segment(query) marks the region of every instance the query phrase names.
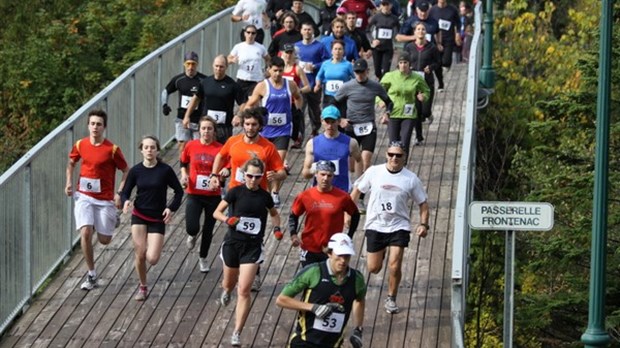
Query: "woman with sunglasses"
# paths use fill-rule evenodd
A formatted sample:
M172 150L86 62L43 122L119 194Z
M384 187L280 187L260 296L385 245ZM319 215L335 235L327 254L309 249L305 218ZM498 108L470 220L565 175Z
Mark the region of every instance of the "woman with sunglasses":
M256 36L258 32L256 25L249 25L244 29L245 40L235 45L227 58L229 64L238 64L237 76L237 82L241 87L244 96L244 100L247 101L257 83L264 80L264 70L265 62L268 62L269 56L265 47L256 41Z
M238 285L237 292L237 302L235 312L235 327L230 341L233 346L241 346L241 332L248 317L251 305L251 289L259 264L264 261L263 248L263 242L268 214L272 217L273 232L280 232L280 216L269 193L259 186L265 172L265 164L260 160L255 158L247 161L243 167L245 183L230 189L213 214L216 219L228 225L228 230L221 248L221 257L223 261L223 275L222 286L223 290L219 301L222 306L226 306L230 303L232 290Z
M255 40L262 45L264 38L264 32L263 28L270 28L270 20L266 13L267 1L265 0L240 0L235 6L231 14L231 22L243 22L243 28L240 34L240 40L244 42L245 38L244 36L246 30L249 25L255 26L257 33Z
M173 214L181 205L183 190L174 170L167 164L163 163L158 157L160 149L160 142L155 136L147 135L140 141L139 148L143 156L143 161L131 168L128 174L126 182L121 193L121 198L123 202L123 212L128 214L131 210L131 231L135 254L135 268L139 278L139 290L134 300L143 301L147 298L147 275L146 262L153 266L159 262L164 241L165 228L172 220ZM170 186L174 191L174 199L168 204L167 193ZM138 189L133 201L129 200L134 186Z
M371 166L363 174L355 183L351 196L354 201L359 198L361 193L369 193L366 219L364 227L367 240L367 267L369 272L376 274L380 272L386 251L389 247L388 265L389 273L387 298L385 299L384 308L390 314L398 313L399 309L396 303L397 290L402 276L402 263L404 250L409 244L412 231L410 213L410 202L417 204L421 213L419 223L415 230L416 236L425 237L429 229L429 209L427 201L427 195L420 180L417 175L404 167L406 150L402 142L391 142L388 147L386 155L387 163Z

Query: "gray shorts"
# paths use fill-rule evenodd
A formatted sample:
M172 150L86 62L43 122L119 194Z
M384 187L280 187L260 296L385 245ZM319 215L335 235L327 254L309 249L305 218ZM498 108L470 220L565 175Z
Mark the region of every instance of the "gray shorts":
M189 129L184 128L182 120L177 118L175 121L175 137L178 142L186 142L193 139L199 139L199 125L196 123L189 123Z

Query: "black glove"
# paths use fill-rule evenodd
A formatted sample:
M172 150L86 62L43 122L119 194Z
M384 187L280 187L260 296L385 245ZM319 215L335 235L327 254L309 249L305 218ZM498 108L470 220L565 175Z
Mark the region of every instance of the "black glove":
M362 328L360 327L356 327L353 332L350 338L351 345L355 348L360 348L363 346L362 343Z
M323 319L329 316L332 312L336 311L337 312L344 312L344 308L341 304L335 303L330 303L326 304L314 304L312 308L312 311L318 319Z
M168 104L164 104L163 107L163 114L166 116L168 116L170 113L172 109L171 108Z

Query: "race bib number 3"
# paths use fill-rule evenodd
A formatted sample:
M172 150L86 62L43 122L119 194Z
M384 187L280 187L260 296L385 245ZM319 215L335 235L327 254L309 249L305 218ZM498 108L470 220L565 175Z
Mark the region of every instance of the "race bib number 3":
M259 218L244 217L240 217L238 224L236 226L236 230L242 233L250 234L255 235L259 233L261 229L261 222Z
M355 135L358 136L363 136L367 135L371 133L374 127L372 122L365 122L367 123L362 123L353 125L353 130Z
M208 110L207 113L207 115L211 117L215 120L217 124L224 124L226 119L226 112L224 111Z
M100 193L101 191L101 186L100 179L96 179L80 177L79 186L81 191L86 192L96 193Z
M270 113L268 117L268 122L267 124L271 126L283 126L286 124L287 118L285 113Z
M322 319L315 318L313 326L314 329L326 332L335 333L341 333L343 326L345 317L345 313L332 313L325 318L321 320Z

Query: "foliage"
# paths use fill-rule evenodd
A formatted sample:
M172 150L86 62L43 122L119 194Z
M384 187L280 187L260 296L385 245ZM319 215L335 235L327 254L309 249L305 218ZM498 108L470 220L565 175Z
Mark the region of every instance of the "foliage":
M491 104L479 115L476 196L480 200L547 201L555 205L555 228L549 233L523 233L518 236L517 247L518 264L515 305L515 345L522 347L571 347L577 345L587 323L587 312L594 161L598 48L597 43L599 3L591 0L581 1L566 9L564 31L558 35L555 6L551 1L533 5L523 0L513 0L505 3L504 14L495 21L494 59L498 80ZM469 346L496 347L501 337L502 314L503 282L503 239L501 235L473 233L472 240L472 269L468 306L471 310L467 331ZM607 327L613 332L620 328L619 289L620 239L618 205L619 160L617 151L620 140L618 118L619 100L613 99L609 169L609 194L608 311ZM617 47L614 51L612 80L616 91L620 82L619 53ZM620 40L617 22L614 43Z
M66 0L53 2L36 0L21 2L1 2L0 7L4 22L0 32L0 75L4 77L0 82L0 145L4 155L0 160L0 172L5 169L91 97L135 62L150 52L211 15L235 3L231 0L225 0L221 2L189 0L127 0L93 1Z

